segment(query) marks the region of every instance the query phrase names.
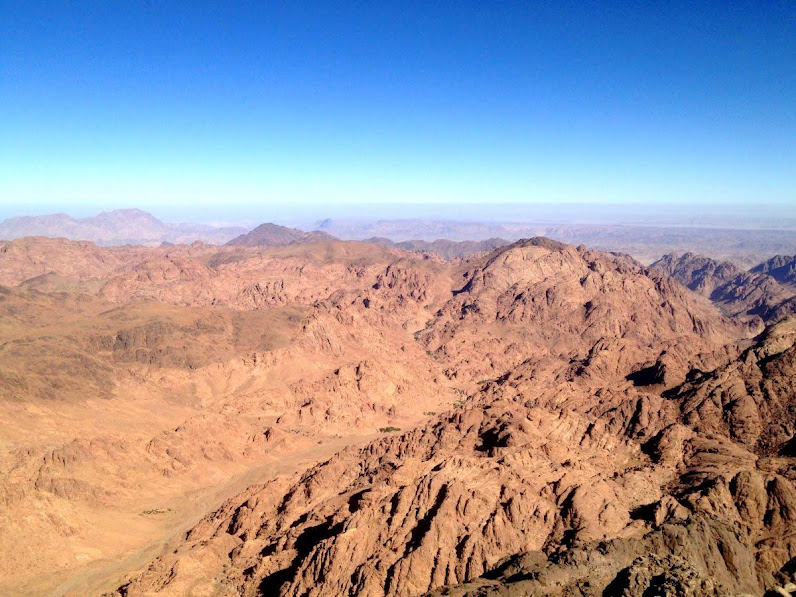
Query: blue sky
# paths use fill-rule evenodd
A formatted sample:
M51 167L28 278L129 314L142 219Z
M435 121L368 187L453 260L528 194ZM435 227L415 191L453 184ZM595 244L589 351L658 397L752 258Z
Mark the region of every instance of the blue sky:
M221 207L235 209L383 202L450 203L790 203L796 198L796 1L757 2L350 2L346 3L36 2L0 0L0 204L19 213L52 209L76 212L134 206L155 211Z

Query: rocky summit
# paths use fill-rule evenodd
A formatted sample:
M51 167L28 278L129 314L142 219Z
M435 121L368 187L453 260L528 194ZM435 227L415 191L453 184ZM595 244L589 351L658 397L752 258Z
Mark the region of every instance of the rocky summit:
M693 254L668 255L649 267L624 254L602 252L541 237L434 251L425 245L340 241L325 234L264 225L224 246L193 245L104 247L65 239L23 238L0 244L0 595L379 596L450 595L664 596L789 595L796 590L796 322L789 258L780 256L749 270Z

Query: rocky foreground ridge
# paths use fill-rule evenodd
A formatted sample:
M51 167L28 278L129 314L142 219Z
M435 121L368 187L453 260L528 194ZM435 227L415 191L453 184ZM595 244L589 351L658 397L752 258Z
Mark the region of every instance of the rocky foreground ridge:
M361 243L324 240L277 247L228 246L99 249L88 243L23 239L6 245L0 257L4 407L0 430L10 441L2 472L3 523L0 560L19 594L37 594L57 571L60 594L219 595L759 595L796 581L796 451L796 319L730 310L711 294L730 273L693 290L680 283L683 267L648 268L627 257L535 237L452 263L429 255ZM243 475L236 491L208 493L233 475ZM76 433L61 421L97 421ZM20 420L32 434L3 424ZM150 546L149 536L171 537Z

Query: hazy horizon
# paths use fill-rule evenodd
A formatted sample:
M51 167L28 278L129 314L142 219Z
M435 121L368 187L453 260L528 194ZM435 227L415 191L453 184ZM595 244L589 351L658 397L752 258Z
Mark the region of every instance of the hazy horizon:
M481 204L477 203L461 204L383 204L332 204L245 206L221 206L199 209L129 205L93 207L89 206L45 205L29 208L22 206L0 206L0 221L16 217L52 215L62 213L77 219L95 216L100 213L118 210L138 209L149 213L163 222L176 223L184 222L220 226L239 226L250 228L268 222L313 230L325 219L348 221L409 220L454 221L483 223L604 226L639 226L777 230L796 230L796 205L722 205L719 210L716 205L636 205L606 204L602 205L541 203L535 204Z

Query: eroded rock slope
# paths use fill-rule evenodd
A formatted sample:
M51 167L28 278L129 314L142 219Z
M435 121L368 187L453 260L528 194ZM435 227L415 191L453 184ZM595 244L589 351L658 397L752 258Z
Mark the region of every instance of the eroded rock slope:
M254 486L232 499L190 531L182 544L159 558L117 590L122 595L418 595L437 590L442 594L585 595L703 595L760 594L790 581L796 555L793 437L796 430L794 321L787 320L765 331L755 322L729 320L704 298L624 256L601 253L531 238L452 268L450 292L413 336L463 395L454 407L413 430L341 452L292 481Z

